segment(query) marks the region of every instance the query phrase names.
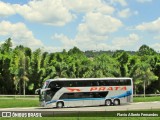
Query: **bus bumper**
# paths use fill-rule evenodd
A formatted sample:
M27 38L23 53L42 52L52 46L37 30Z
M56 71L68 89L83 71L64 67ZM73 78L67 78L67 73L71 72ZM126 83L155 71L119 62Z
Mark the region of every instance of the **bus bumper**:
M56 102L50 103L44 101L42 102L41 103L41 107L51 108L56 107Z

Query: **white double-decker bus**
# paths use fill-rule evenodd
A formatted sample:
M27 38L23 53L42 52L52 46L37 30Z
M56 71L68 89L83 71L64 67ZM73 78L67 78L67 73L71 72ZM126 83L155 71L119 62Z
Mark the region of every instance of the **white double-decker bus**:
M55 107L61 108L64 107L88 106L95 106L104 105L108 106L113 105L118 105L126 103L129 103L133 101L133 83L131 78L78 78L70 79L62 78L60 79L52 79L46 80L43 86L39 91L40 96L39 97L39 101L40 99L41 106L50 108Z

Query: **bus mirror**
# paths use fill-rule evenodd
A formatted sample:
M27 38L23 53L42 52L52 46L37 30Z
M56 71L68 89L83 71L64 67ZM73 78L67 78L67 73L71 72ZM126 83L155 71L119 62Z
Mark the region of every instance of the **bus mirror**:
M44 90L51 90L51 88L47 88Z
M40 88L35 90L35 94L40 94L40 90L42 90Z
M44 88L46 89L41 89L41 92L47 91L52 89L50 88Z

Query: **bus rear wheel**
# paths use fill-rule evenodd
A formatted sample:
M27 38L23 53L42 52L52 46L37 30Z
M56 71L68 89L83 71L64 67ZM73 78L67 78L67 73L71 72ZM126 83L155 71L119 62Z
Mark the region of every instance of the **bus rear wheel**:
M120 105L120 100L119 99L115 99L114 101L114 105Z
M112 103L110 99L109 99L105 101L105 105L108 106L110 106Z
M64 104L63 102L57 102L57 106L56 104L57 108L63 108Z

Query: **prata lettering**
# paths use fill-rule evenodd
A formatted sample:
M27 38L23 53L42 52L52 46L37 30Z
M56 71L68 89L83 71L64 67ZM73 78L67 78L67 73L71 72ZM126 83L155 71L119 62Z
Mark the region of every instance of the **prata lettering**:
M107 91L120 90L125 90L123 91L127 90L126 86L121 87L117 86L113 86L115 87L92 87L91 86L90 91Z

